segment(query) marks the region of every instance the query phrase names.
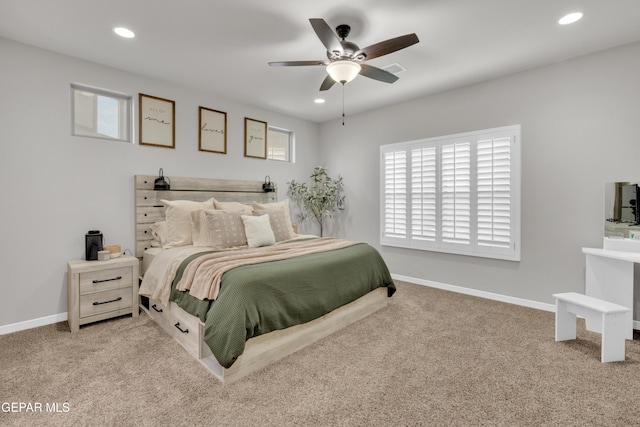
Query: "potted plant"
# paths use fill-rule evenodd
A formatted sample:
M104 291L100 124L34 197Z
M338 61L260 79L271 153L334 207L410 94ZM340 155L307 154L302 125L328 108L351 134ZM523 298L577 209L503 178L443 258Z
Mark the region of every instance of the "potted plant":
M287 184L290 186L288 192L292 200L296 201L302 205L302 210L303 220L310 216L317 221L320 227L320 236L323 236L323 225L325 218L331 217L335 211L344 209L344 203L345 197L343 194L344 187L342 177L338 176L337 180L329 177L326 167L316 166L310 176L313 184L300 183L293 180Z

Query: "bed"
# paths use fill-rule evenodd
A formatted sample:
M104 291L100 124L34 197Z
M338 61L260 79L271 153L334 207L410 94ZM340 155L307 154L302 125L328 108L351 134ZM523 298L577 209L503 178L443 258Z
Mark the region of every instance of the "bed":
M220 180L171 177L171 191L153 191L154 177L137 175L135 179L136 214L136 255L141 259L143 278L139 293L149 301L141 306L154 321L226 385L266 366L386 306L395 288L385 264L377 251L367 244L338 239L299 235L291 229L287 200L276 201L277 191L264 193L261 181ZM166 234L167 223L186 228L186 223L175 220L176 206L189 205L191 242L179 241L177 245L158 242L160 229ZM244 223L245 244L239 246L227 230ZM267 243L262 242L264 231L268 233Z

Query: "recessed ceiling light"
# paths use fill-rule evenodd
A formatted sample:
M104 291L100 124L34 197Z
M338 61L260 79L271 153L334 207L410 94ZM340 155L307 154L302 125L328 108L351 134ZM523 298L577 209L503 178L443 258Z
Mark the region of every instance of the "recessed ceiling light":
M319 98L317 99L316 99L313 101L317 104L321 104L325 103L325 99Z
M122 27L117 27L113 28L113 30L116 34L122 37L127 38L131 38L135 37L135 33L132 31L126 28Z
M581 19L583 15L583 14L579 12L574 12L576 13L571 13L566 15L559 20L558 23L562 25L565 25L573 23Z

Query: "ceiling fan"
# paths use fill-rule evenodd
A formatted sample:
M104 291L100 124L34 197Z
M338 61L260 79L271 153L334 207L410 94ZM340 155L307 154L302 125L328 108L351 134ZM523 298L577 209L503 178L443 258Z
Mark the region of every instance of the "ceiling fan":
M309 20L315 32L327 50L327 60L269 62L269 66L325 66L329 75L325 78L320 87L320 91L328 90L337 82L344 84L352 80L359 74L372 79L388 83L392 83L398 80L397 76L383 69L363 63L364 61L379 57L405 48L419 42L418 38L415 33L404 35L374 44L361 49L355 43L346 40L351 30L349 25L337 25L335 34L324 19L313 18Z

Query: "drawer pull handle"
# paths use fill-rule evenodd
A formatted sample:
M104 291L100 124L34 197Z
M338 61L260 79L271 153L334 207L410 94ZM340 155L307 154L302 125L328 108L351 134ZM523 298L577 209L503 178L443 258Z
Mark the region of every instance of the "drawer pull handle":
M188 334L189 332L189 330L187 329L183 329L180 327L180 323L179 322L174 325L177 329L183 333Z
M153 304L152 307L156 312L161 313L163 312L163 309L159 308L161 309L157 308L157 305L155 304Z
M116 276L118 277L108 279L98 280L93 280L93 282L94 284L106 282L111 281L121 280L122 278L122 276Z
M122 297L118 297L118 298L112 300L101 302L97 302L99 301L93 302L94 307L95 306L105 304L113 302L116 302L122 300Z

